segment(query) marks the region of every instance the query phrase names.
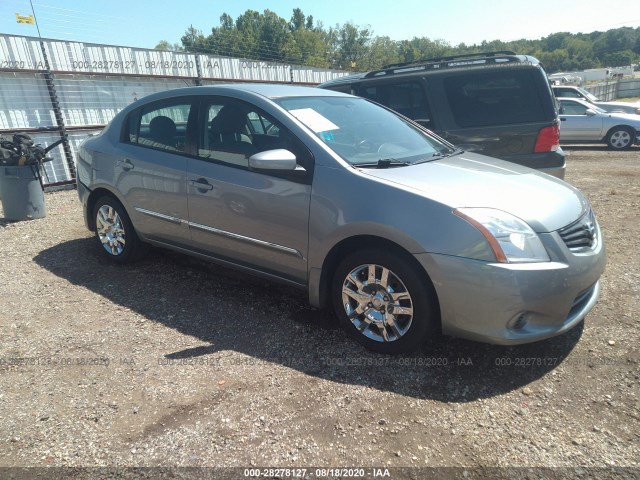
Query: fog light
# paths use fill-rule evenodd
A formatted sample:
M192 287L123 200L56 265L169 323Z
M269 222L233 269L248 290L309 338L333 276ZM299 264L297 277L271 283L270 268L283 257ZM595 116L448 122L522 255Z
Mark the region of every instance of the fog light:
M528 317L527 312L523 312L518 314L509 321L506 328L517 331L522 329L526 326L528 321Z

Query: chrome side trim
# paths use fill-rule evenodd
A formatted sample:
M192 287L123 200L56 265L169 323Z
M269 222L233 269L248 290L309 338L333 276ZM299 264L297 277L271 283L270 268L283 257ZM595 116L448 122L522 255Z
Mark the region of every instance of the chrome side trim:
M199 230L220 235L255 244L289 254L296 256L302 259L304 258L301 252L296 249L238 234L222 230L212 227L185 220L172 216L152 211L139 207L134 207L135 210L143 214L178 224L184 224Z
M180 218L164 214L152 211L139 207L134 207L135 210L141 213L157 218L178 224L188 224L187 220L180 219Z
M244 241L258 245L296 256L302 259L304 258L301 252L296 249L269 242L222 230L212 227L192 222L188 222L190 227L210 233L216 234L239 240Z

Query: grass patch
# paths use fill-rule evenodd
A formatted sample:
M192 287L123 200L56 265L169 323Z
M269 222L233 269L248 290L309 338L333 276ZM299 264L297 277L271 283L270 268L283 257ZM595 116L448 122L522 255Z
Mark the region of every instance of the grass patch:
M624 97L622 98L617 98L616 101L627 102L634 103L640 101L640 97Z

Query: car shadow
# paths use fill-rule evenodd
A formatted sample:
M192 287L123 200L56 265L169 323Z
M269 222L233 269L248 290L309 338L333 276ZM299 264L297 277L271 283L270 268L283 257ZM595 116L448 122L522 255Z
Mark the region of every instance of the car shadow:
M117 266L101 256L93 238L82 238L61 243L39 253L34 259L38 265L75 285L79 285L150 320L201 340L203 345L192 348L165 352L165 359L204 357L222 351L241 352L257 362L266 361L286 366L316 377L347 384L362 385L421 399L432 399L444 402L465 402L494 396L520 388L545 375L562 363L581 337L582 324L561 336L527 345L508 347L490 345L444 337L429 342L422 351L411 355L394 357L368 352L346 336L331 313L310 308L305 292L249 276L183 255L161 250L153 250L148 258L131 265Z

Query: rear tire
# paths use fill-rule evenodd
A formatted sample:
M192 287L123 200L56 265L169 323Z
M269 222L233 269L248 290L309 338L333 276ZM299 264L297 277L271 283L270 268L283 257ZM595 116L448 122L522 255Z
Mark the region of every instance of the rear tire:
M134 229L128 214L120 202L114 196L106 195L99 198L94 205L93 214L93 219L95 223L95 232L97 241L100 247L100 251L111 261L122 264L134 261L142 257L147 251L147 245L141 242Z
M624 126L619 126L611 129L608 134L606 140L609 147L616 150L622 150L627 149L631 147L635 140L635 132L631 128Z
M428 338L438 333L438 305L434 289L430 281L420 274L415 264L402 255L375 249L367 249L349 254L337 266L333 279L331 296L335 312L347 333L366 348L377 352L389 354L409 353L424 344Z

